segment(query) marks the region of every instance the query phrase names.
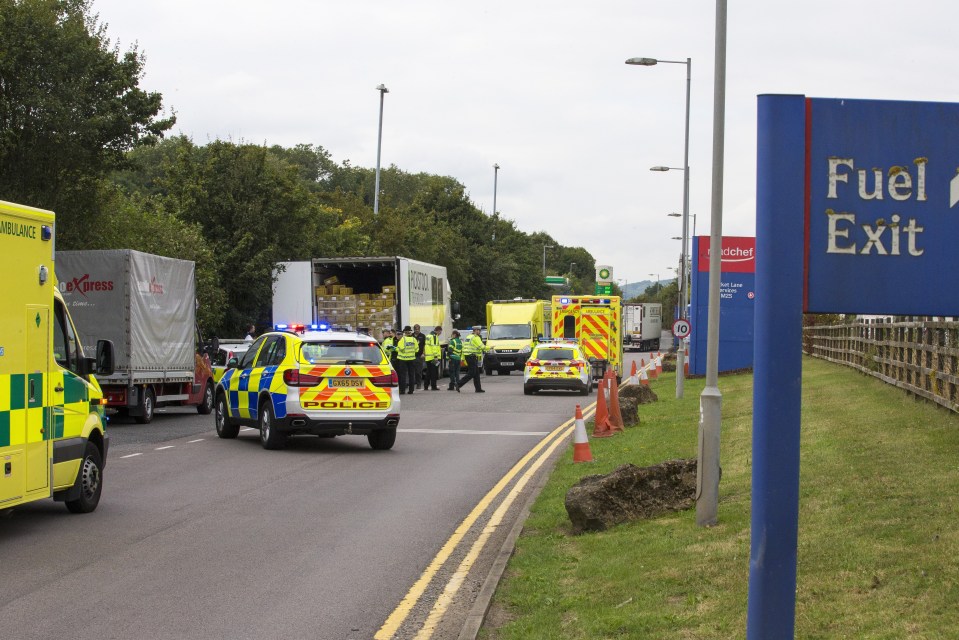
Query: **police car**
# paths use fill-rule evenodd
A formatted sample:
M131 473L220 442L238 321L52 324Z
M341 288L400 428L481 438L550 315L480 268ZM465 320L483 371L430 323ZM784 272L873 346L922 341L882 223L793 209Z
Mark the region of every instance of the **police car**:
M261 442L265 449L281 449L290 435L309 434L327 437L356 434L366 435L372 449L387 450L394 445L400 414L398 378L387 357L374 339L366 334L330 331L327 325L278 325L276 329L257 338L239 360L233 359L217 384L215 407L216 431L220 438L236 438L242 425L259 428Z
M553 339L542 339L533 348L524 370L524 394L530 395L539 390L577 390L583 395L588 395L593 387L589 363L575 340Z

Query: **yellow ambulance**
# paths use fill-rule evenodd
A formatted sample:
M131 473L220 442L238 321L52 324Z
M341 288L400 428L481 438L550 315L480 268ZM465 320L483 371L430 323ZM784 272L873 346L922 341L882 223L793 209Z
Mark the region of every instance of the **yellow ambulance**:
M4 303L0 309L0 512L25 503L49 497L64 502L69 510L78 514L93 511L100 500L108 443L101 390L93 374L108 375L113 371L113 343L99 340L95 358L87 358L57 285L54 273L55 241L55 216L52 212L0 201L0 271L4 279Z
M600 379L608 369L613 369L618 380L623 377L622 311L621 298L617 296L553 296L552 301L553 320L552 325L553 338L577 339L584 354L590 363L593 379Z

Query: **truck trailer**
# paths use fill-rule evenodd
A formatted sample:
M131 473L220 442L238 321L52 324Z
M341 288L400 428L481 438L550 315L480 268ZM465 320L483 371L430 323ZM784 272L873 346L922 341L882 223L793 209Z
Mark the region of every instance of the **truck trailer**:
M486 307L487 333L486 345L491 349L483 357L483 367L488 376L495 370L501 375L507 375L514 370L522 371L533 347L539 338L547 338L551 336L551 306L549 302L541 300L516 298L511 300L496 300L488 302Z
M214 381L209 356L196 327L196 300L193 262L154 255L132 250L57 251L57 266L60 277L59 288L68 306L80 325L81 337L90 344L100 339L110 339L115 346L115 370L112 375L99 378L108 406L120 414L134 417L138 423L150 423L157 407L168 405L193 405L202 414L209 414L213 408Z
M112 372L113 346L107 339L96 342L96 357L87 357L70 313L56 285L54 244L55 216L52 212L0 201L0 269L4 278L4 302L0 309L0 497L0 514L18 505L50 497L64 502L70 511L80 513L93 512L100 499L109 443L101 391L96 376L106 376Z
M660 342L662 330L662 303L623 303L622 308L622 316L623 345L625 351L658 351L660 347Z
M398 329L419 324L423 333L429 333L436 325L444 328L440 339L445 347L451 333L458 305L451 302L451 292L445 267L396 256L384 257L317 258L307 261L277 263L273 293L273 324L300 324L327 323L331 328L362 332L381 340L384 329Z

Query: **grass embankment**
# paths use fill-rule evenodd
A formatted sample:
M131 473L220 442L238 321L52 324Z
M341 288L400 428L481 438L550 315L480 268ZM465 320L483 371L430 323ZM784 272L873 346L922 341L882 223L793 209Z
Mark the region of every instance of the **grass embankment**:
M805 357L804 362L796 638L958 638L959 630L959 416L846 368ZM745 638L750 534L752 375L722 376L723 411L719 524L711 528L696 527L694 510L616 527L606 532L572 536L564 505L564 494L581 476L608 472L626 461L643 467L670 459L694 457L702 380L686 380L684 399L675 400L675 376L669 373L650 383L660 401L640 407L641 424L616 437L589 441L595 463L572 464L571 448L560 461L536 503L497 594L482 637L499 639L696 638Z

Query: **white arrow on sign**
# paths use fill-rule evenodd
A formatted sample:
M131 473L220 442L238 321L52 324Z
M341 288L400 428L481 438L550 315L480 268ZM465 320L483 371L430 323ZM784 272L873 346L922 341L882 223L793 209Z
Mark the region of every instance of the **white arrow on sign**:
M957 175L951 180L950 185L950 208L954 207L959 201L959 168L957 168Z

